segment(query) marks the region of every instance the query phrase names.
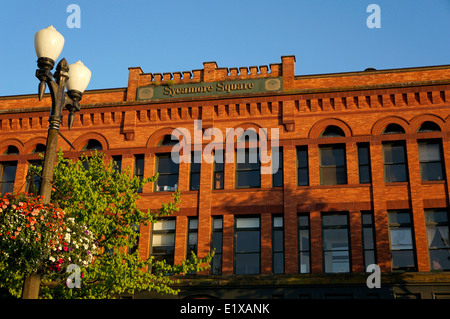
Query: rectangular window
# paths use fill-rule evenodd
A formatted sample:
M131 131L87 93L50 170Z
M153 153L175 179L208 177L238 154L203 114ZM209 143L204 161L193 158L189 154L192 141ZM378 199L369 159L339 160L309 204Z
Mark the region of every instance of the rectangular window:
M30 166L33 166L37 168L43 166L43 161L41 160L32 160L28 162L29 164L29 168L28 172L27 181L26 192L28 193L32 193L36 195L40 193L41 179L42 178L33 171L32 171ZM41 173L42 175L42 171L41 169Z
M173 265L174 261L175 240L176 220L172 218L166 218L154 223L153 222L152 230L151 253L157 261L161 260L165 260L168 264Z
M260 274L260 217L236 217L235 222L235 254L234 258L235 264L235 274Z
M178 183L179 165L173 161L170 153L168 154L160 154L156 156L156 165L157 171L159 175L156 184L155 182L156 187L156 191L174 191L178 189Z
M398 211L388 211L389 233L392 264L392 270L399 270L416 271L416 265L414 245L413 228L410 211L400 210Z
M272 186L275 187L282 187L283 185L283 150L280 146L280 148L273 148L272 151L272 167L273 171L276 167L277 168L276 172L272 174Z
M359 182L362 183L370 183L371 181L370 160L370 150L369 143L358 143L357 146L358 152L358 156L359 178Z
M122 160L122 156L120 155L115 155L117 156L112 156L112 159L116 166L115 167L117 172L119 173L121 172Z
M215 251L211 264L211 274L215 275L222 273L222 260L223 226L223 219L220 215L220 217L213 217L212 222L212 234L211 247L211 251Z
M188 259L191 255L191 251L192 252L197 255L198 235L198 218L190 217L188 219L188 232L187 253L187 257Z
M368 211L363 211L365 212L361 212L362 234L363 254L365 269L371 264L376 264L376 256L375 233L373 217L372 212Z
M442 149L441 142L437 140L423 140L418 142L419 159L421 176L422 181L444 180L442 154Z
M432 270L450 270L450 247L449 224L448 211L445 209L427 209L425 212L428 246L429 252L430 266Z
M307 186L309 185L309 181L308 160L308 150L307 146L298 146L297 149L297 185L300 186Z
M274 216L272 219L272 240L273 260L272 258L273 266L273 274L280 274L284 273L284 237L283 216Z
M237 149L236 160L236 188L260 188L260 160L258 152L258 149L254 148L247 149Z
M139 155L134 155L135 159L134 166L134 176L138 177L141 180L143 180L144 174L144 155L142 154L137 154ZM138 193L140 193L142 192L142 188L138 188Z
M2 194L9 193L13 191L15 178L17 167L17 162L4 162L0 164L1 174L1 190Z
M198 152L192 152L191 158L190 173L190 190L199 190L200 188L200 175L202 156L202 152L200 151L201 152L196 151Z
M324 269L326 273L350 272L350 251L349 238L348 215L345 213L337 213L333 214L322 214L322 235L323 253Z
M406 152L406 147L404 142L400 141L394 142L387 142L383 143L384 166L385 182L406 182L408 179L407 169Z
M299 254L298 252L299 260L299 273L311 273L310 252L311 249L310 244L310 232L309 215L305 214L300 214L298 217L298 244Z
M347 182L346 154L345 144L338 144L336 145L325 145L319 146L320 168L320 181L321 185L329 185L346 184Z
M214 172L213 179L213 189L223 189L224 187L224 165L223 150L217 150L214 154L214 163L213 174Z

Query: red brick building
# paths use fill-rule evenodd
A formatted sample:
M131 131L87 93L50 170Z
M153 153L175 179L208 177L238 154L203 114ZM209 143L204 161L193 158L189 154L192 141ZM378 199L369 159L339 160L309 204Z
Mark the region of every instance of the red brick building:
M180 211L164 222L151 227L142 227L139 247L141 256L153 255L180 263L193 248L201 258L216 247L213 271L188 276L180 281L181 297L206 296L224 298L254 297L275 298L431 298L450 297L449 187L450 171L450 66L440 66L385 70L368 69L357 72L295 76L295 56L283 56L280 63L257 67L223 68L212 62L205 62L203 70L157 74L144 73L139 67L129 69L128 87L124 88L86 91L82 100L82 107L70 132L64 125L60 131L74 145L75 151L62 139L58 142L67 156L75 158L86 148L99 148L123 166L130 166L138 176L149 177L160 172L159 185L146 185L141 194L141 205L145 208L159 208L162 201L169 201L173 190L181 191ZM46 96L41 103L34 94L0 97L0 149L2 169L2 191L25 189L28 164L38 158L37 152L46 142L50 97ZM204 149L212 142L206 138L208 129L215 128L226 137L229 129L254 129L269 139L269 148L276 139L272 129L277 129L282 162L277 174L260 174L262 169L271 165L262 161L255 164L226 161L222 163L170 163L170 155L173 145L167 137L180 128L187 130L192 138L191 145ZM378 264L381 271L381 288L369 288L366 284L368 264ZM201 120L203 140L194 139L196 120ZM215 152L226 146L219 140Z

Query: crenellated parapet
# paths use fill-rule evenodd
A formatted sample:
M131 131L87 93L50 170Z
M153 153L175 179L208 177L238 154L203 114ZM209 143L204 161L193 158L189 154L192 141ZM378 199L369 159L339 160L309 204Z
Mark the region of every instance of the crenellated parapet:
M172 86L188 84L209 83L217 82L240 81L262 79L278 78L287 74L291 76L293 81L294 72L282 72L284 71L294 70L294 65L295 59L294 56L282 57L282 63L277 63L259 66L239 67L225 68L227 67L218 67L217 62L203 62L204 68L189 71L177 72L155 73L144 73L140 67L135 67L129 68L128 88L127 97L127 101L139 99L137 95L137 89L144 87Z

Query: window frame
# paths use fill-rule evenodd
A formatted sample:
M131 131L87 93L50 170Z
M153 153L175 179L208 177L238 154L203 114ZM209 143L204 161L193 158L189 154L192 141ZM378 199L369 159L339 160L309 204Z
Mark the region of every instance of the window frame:
M324 186L335 185L343 185L348 184L347 158L346 151L346 143L340 143L338 144L323 144L319 145L319 169L320 185ZM327 149L334 149L343 151L343 165L323 165L323 157L324 156L323 151ZM325 172L329 170L332 171L335 178L336 183L325 183L324 181L325 175L331 173ZM345 176L345 180L339 181L339 177L338 170L343 169L344 171L341 176Z
M261 219L259 215L255 216L235 216L234 235L234 274L239 275L255 275L261 273ZM238 251L238 236L239 232L253 232L257 233L259 241L258 243L258 247L257 251ZM239 267L238 264L238 256L243 256L245 255L257 255L258 263L254 266L257 266L257 272L238 272ZM258 219L258 227L238 227L238 219Z

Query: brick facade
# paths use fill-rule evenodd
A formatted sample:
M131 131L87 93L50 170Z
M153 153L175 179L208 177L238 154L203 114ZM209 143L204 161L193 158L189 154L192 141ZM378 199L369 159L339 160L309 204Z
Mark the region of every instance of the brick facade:
M176 215L175 263L181 261L186 257L187 217L196 215L199 221L198 236L198 255L203 258L210 250L211 216L223 216L223 251L222 276L234 275L234 217L254 214L261 217L261 275L270 275L272 271L272 214L283 214L284 221L285 274L299 274L297 219L298 213L308 213L310 217L311 275L323 275L322 233L321 216L323 212L348 211L350 236L351 273L364 273L361 230L361 211L373 211L375 223L377 262L384 274L392 272L387 215L388 210L408 209L412 212L418 273L430 273L424 210L430 208L447 208L449 195L448 181L450 177L450 103L450 66L442 66L301 76L295 76L295 56L283 56L280 63L257 67L231 68L219 68L215 62L205 62L203 69L190 71L159 74L144 73L140 68L129 68L128 86L124 88L88 91L83 95L82 106L70 131L66 128L67 113L63 113L62 133L75 146L74 151L61 138L58 144L67 156L75 158L89 139L98 139L107 155L122 155L122 166L134 167L134 154L145 154L144 178L155 174L155 154L171 150L157 147L157 143L175 128L187 128L194 137L194 120L202 120L202 130L214 127L225 133L227 128L279 128L279 143L284 155L283 164L284 186L275 188L270 175L261 175L261 188L235 189L235 163L225 163L224 189L213 191L212 164L201 163L200 191L189 191L189 163L180 163L178 188L181 192L180 210ZM30 151L39 143L45 144L47 131L50 97L46 95L40 103L35 95L0 97L0 155L11 145L18 147L19 155L3 155L1 161L18 161L14 190L23 189L29 161L39 157ZM212 95L151 100L138 99L137 90L142 87L269 78L282 77L282 90L247 94L235 90L228 95ZM343 185L320 185L318 145L344 144L346 149L347 183ZM438 139L442 141L445 174L442 181L421 182L417 141L424 139ZM397 183L386 183L384 177L382 142L405 140L409 181ZM359 184L357 143L370 143L371 184ZM307 145L308 152L309 186L297 186L296 146ZM155 192L152 184L144 188L140 201L143 208L159 208L161 201L170 201L170 193ZM150 250L151 229L141 226L140 254L147 257ZM330 125L335 125L342 129L346 137L321 138L320 133ZM438 132L417 133L417 129L426 121L435 122L442 130ZM391 123L399 124L404 130L404 134L382 135L384 128ZM203 140L203 148L210 141ZM448 281L445 271L442 276Z

